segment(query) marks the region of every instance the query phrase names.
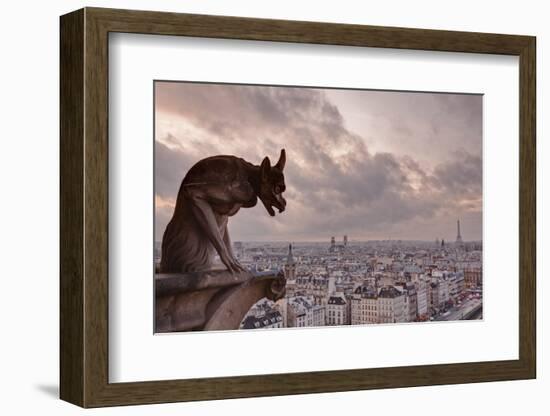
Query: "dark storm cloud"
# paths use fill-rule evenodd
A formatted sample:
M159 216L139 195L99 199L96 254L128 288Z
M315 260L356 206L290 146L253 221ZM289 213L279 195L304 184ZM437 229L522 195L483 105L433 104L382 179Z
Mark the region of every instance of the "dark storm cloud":
M481 195L482 177L482 164L481 157L472 155L465 152L457 152L454 160L448 163L437 166L434 171L434 177L437 184L447 189L451 192L458 194L475 195Z
M468 215L477 239L481 234L481 157L478 149L443 152L447 157L439 161L433 169L425 166L413 157L395 152L370 152L364 137L351 131L347 126L346 117L323 90L298 88L263 87L179 83L156 83L157 124L156 129L156 195L166 201L175 200L179 184L192 164L204 157L216 154L235 154L257 164L267 155L275 164L281 147L286 149L287 212L272 219L260 206L242 211L229 222L234 239L253 240L316 240L346 233L356 238L395 236L402 238L428 238L445 235L441 223L453 224L457 217ZM480 118L481 108L464 104L452 96L443 100L438 97L438 112L445 115L446 120ZM401 129L402 134L416 134L414 119L399 116L400 109L384 98L379 109L388 120L396 120L394 128ZM171 214L169 202L157 209L157 239ZM442 122L435 118L432 124L435 133ZM370 140L385 140L372 130ZM412 109L418 119L422 119L422 109ZM349 91L350 98L359 92ZM481 141L480 130L477 139Z

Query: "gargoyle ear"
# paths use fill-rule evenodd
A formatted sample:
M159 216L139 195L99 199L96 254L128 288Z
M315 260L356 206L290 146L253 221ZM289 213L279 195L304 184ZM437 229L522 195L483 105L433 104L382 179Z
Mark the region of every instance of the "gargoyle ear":
M266 156L263 160L260 167L260 175L263 182L267 182L269 179L269 175L271 168L271 166L270 159Z
M285 149L282 149L280 155L280 157L276 165L274 166L276 167L280 170L283 171L286 161L286 154Z

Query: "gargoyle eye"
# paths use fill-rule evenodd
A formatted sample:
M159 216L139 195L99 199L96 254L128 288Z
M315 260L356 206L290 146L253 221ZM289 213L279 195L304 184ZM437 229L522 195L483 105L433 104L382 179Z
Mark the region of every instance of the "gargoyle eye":
M275 193L278 194L282 193L286 190L285 185L275 185L274 190Z

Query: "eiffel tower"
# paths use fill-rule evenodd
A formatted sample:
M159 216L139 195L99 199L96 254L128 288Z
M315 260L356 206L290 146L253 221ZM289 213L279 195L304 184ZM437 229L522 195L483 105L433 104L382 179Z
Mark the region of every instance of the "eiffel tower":
M463 243L463 242L460 230L460 222L461 221L457 220L457 231L456 244L458 245L462 245Z

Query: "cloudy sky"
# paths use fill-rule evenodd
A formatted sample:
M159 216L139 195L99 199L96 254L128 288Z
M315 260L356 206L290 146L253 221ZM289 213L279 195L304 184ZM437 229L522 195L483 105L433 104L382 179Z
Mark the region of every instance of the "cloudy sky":
M228 222L233 241L328 241L333 234L339 239L346 233L350 240L387 239L455 240L456 220L460 219L464 240L480 240L482 232L482 96L476 95L443 94L209 84L174 82L155 82L155 164L156 240L160 241L166 225L171 217L180 183L190 167L204 157L221 154L234 154L258 165L266 155L276 163L281 147L287 150L287 163L285 167L287 210L273 218L268 215L261 203L250 209L243 209Z

